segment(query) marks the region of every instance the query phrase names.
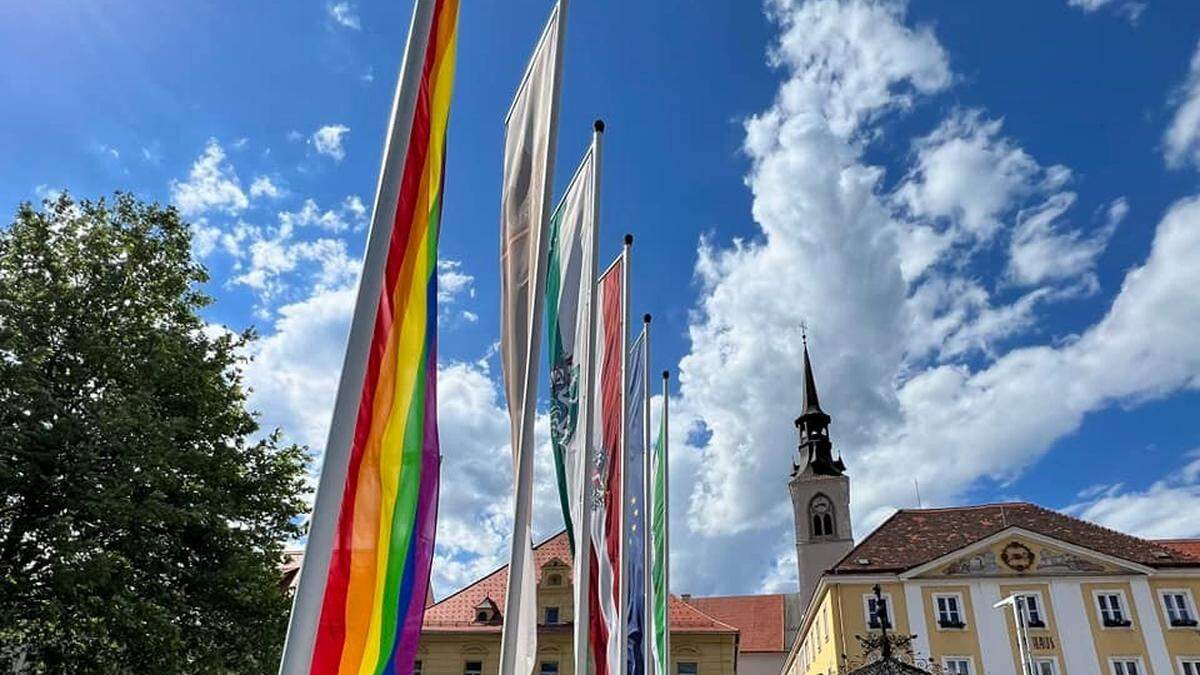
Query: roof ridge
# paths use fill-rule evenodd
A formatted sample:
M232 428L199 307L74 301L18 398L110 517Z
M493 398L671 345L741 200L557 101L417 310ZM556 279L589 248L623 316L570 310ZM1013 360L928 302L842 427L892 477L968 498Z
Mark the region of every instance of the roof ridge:
M1032 506L1040 508L1037 504L1027 501L1019 500L1015 501L994 502L982 504L957 506L935 507L911 508L899 508L896 512L914 513L933 512L956 511L975 510L989 508L995 508L1013 506Z
M741 630L736 627L726 623L710 615L706 612L687 601L683 600L681 596L670 594L670 597L674 598L681 604L693 611L701 615L705 618L720 626L740 634Z
M1164 550L1172 555L1177 555L1177 552L1151 539L1139 537L1135 535L1120 531L1090 520L1052 509L1035 504L1032 504L1035 508L1063 517L1075 520L1114 534L1136 540Z

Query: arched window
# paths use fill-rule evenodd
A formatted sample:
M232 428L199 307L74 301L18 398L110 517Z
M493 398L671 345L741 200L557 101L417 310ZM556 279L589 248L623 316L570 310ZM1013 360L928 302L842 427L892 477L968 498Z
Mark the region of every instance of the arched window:
M833 506L830 500L824 494L817 494L811 501L809 507L809 516L811 527L810 534L811 538L828 538L836 536L835 517Z

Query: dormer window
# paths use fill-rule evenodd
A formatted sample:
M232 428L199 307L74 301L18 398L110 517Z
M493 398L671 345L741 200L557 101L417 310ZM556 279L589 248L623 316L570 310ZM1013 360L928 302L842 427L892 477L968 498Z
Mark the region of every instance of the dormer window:
M479 624L494 624L499 623L500 615L499 607L496 604L490 597L486 597L474 607L474 623Z
M562 586L562 575L557 573L553 573L548 575L546 585L553 587Z
M818 494L812 500L809 507L810 535L813 539L834 537L836 532L833 506L829 498L822 494Z

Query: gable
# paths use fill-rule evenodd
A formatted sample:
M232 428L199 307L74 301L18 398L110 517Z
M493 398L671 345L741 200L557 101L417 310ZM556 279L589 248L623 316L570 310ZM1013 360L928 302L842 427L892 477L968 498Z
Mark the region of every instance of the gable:
M1138 564L1117 559L1065 542L1032 533L1009 531L944 556L910 572L909 576L915 578L1012 577L1081 576L1138 574L1146 572Z

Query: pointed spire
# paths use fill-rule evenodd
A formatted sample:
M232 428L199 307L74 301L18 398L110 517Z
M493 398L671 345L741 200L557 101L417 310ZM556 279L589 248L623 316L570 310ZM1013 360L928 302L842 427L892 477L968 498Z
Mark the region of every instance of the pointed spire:
M804 363L804 385L802 407L802 415L807 415L811 413L824 413L820 406L817 388L815 382L815 378L809 354L806 335L803 336L804 345L803 349Z

